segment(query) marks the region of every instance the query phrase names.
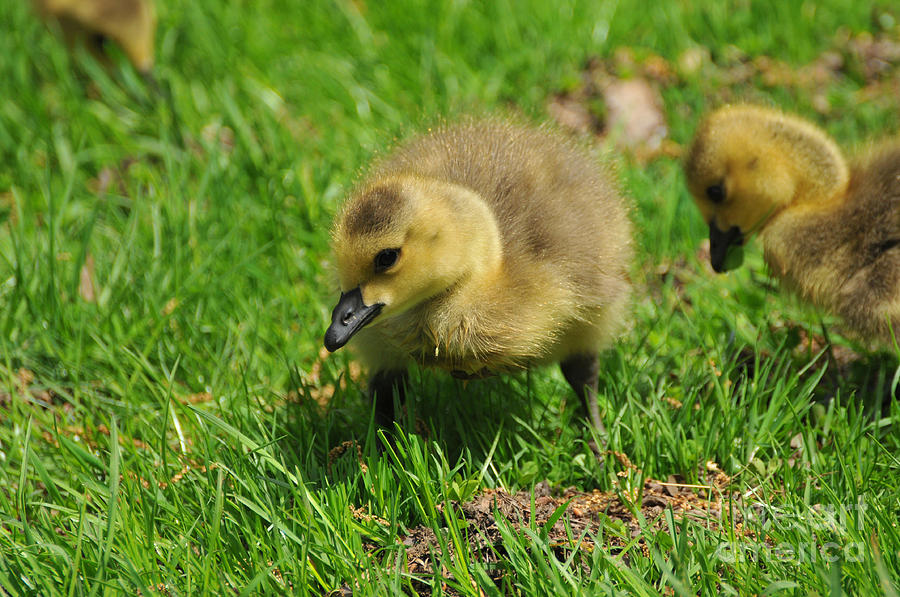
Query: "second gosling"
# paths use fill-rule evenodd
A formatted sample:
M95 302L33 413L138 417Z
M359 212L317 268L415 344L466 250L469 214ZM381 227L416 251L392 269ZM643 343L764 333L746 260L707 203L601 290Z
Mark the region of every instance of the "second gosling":
M154 40L157 22L153 0L31 0L45 20L57 20L69 44L84 42L95 56L103 58L103 42L108 39L118 44L136 69L143 75L149 75L154 65Z
M599 351L609 345L623 328L630 289L628 270L632 255L631 227L626 206L609 168L596 161L589 152L552 130L492 120L451 124L409 140L379 162L347 200L334 225L333 244L342 293L323 341L330 352L338 349L352 338L369 372L377 419L382 426L393 421L394 391L402 401L407 367L411 363L441 368L460 378L474 378L558 362L566 379L581 400L596 430L604 432L597 403Z
M745 238L757 232L763 245L765 259L772 273L805 299L842 317L851 330L861 337L890 342L892 333L900 335L900 141L888 142L848 164L834 141L816 126L800 118L776 110L746 105L724 107L710 114L700 126L687 156L686 172L689 189L709 226L711 265L717 273L729 269L731 247L741 245Z

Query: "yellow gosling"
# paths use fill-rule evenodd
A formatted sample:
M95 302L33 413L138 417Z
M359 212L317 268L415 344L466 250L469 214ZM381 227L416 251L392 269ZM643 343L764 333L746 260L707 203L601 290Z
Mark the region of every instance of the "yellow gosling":
M393 393L398 390L402 401L405 371L410 363L441 368L460 378L473 378L557 362L599 431L603 429L597 405L599 354L623 330L630 291L631 229L626 206L610 171L582 148L551 130L487 119L449 125L409 140L376 164L343 206L333 228L333 245L342 293L325 336L325 346L333 352L352 339L368 369L379 423L393 421Z
M897 139L868 152L848 165L834 141L812 123L776 110L740 104L722 108L709 115L699 127L685 163L689 189L710 228L710 251L712 268L718 272L730 269L730 251L750 236L758 233L770 271L806 300L840 316L858 336L889 341L892 331L900 335L900 143Z

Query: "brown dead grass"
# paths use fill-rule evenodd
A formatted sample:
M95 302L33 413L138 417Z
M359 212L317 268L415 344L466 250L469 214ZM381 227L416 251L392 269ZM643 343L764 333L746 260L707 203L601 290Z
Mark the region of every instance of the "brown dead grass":
M702 484L689 484L672 477L665 481L647 479L630 500L627 491L580 491L572 487L559 492L552 491L547 483L539 483L532 491L508 492L502 489L486 489L468 502L444 504L441 508L453 508L465 523L469 553L485 564L497 583L507 574L503 566L506 553L498 520L508 524L516 533L526 529L545 530L550 545L560 558L567 558L575 549L586 553L600 548L627 561L632 551L637 550L649 557L649 549L643 537L650 533L669 529L665 512L670 509L676 523L687 519L714 531L730 530L740 535L742 519L738 509L730 507L742 497L730 489L732 479L724 474L714 462L708 462L701 473ZM448 570L435 570L432 554L441 552L441 543L431 527L417 525L401 536L403 567L417 579L423 590L435 575L447 577ZM386 522L359 509L351 509L354 517L364 523L386 525ZM638 470L624 455L612 454L624 468L620 477ZM565 512L547 529L548 523L562 506ZM453 557L453 543L445 541L451 553L443 555Z

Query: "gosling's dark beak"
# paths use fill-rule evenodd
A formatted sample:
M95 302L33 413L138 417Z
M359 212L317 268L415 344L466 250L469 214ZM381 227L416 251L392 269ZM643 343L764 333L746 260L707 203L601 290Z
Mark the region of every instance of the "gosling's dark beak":
M720 230L712 220L709 225L710 253L710 260L713 270L719 274L740 265L739 261L735 263L731 260L726 260L729 254L729 250L734 246L739 247L743 245L744 239L742 232L737 226L733 226L727 231Z
M342 294L338 303L332 313L332 322L324 335L324 345L328 351L333 352L346 344L353 335L378 315L384 306L381 302L368 306L363 303L361 292L359 287Z

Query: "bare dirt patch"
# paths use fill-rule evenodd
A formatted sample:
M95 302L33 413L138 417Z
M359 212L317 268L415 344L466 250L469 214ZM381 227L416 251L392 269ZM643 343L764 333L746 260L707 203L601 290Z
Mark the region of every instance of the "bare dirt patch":
M543 535L559 558L566 559L576 550L586 554L601 548L627 562L633 549L649 557L649 550L643 537L661 530L668 530L665 512L671 509L674 521L679 522L686 518L714 530L730 527L740 533L742 520L739 509L731 507L741 496L728 489L732 480L713 463L707 463L699 484L684 483L673 477L665 481L648 479L630 497L627 491L582 491L572 488L553 492L546 482L538 484L533 491L508 492L502 489L486 489L466 503L449 502L439 509L452 508L463 523L469 553L486 567L493 580L499 583L509 573L502 526L518 534L528 529ZM403 564L408 572L419 580L415 583L417 590L429 591L429 583L453 577L446 569L435 569L435 553L454 558L454 545L445 537L439 538L432 526L415 526L401 536ZM374 518L354 510L354 516L370 523ZM573 558L573 565L585 565L582 558ZM444 590L453 595L452 587L445 585Z

